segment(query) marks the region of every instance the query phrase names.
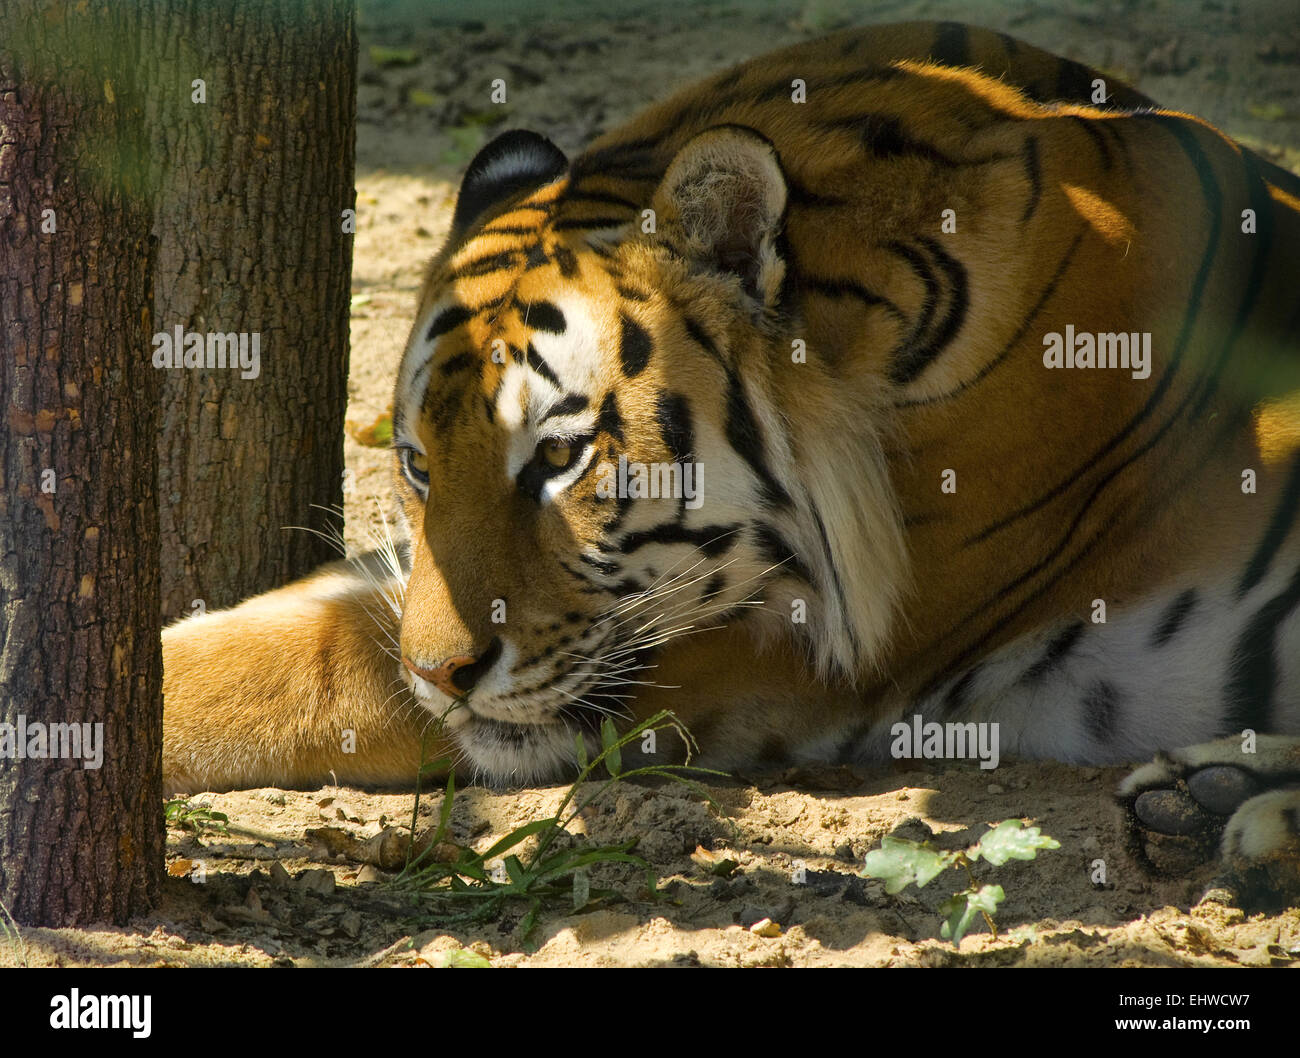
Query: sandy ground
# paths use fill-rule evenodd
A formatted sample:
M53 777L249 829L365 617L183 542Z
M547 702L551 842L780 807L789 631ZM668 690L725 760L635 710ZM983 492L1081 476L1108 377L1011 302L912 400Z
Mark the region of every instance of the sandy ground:
M197 797L230 818L228 834L169 830L169 877L163 907L129 929L23 930L21 943L0 940L0 965L440 965L453 951L472 950L496 966L537 965L1300 965L1300 909L1262 915L1199 899L1212 873L1203 865L1178 881L1152 881L1126 854L1121 815L1108 796L1124 770L1008 763L991 775L972 767L870 774L840 769L748 777L709 788L725 816L682 787L619 785L580 820L588 840L611 842L637 836L662 892L654 899L631 868L600 868L591 879L619 895L579 914L562 904L546 910L530 937L521 933L522 906L485 925L455 929L436 923L418 899L390 885L393 842L409 830L412 796L329 788L314 792L262 790ZM598 19L573 0L560 0L544 21L481 2L459 18L415 4L363 4L357 176L359 224L355 247L350 420L364 426L385 411L423 266L448 224L458 174L502 112L488 103L487 84L500 75L512 87L502 126L536 128L570 152L669 89L734 60L857 22L949 17L981 22L1125 77L1168 105L1198 113L1283 163L1300 170L1300 42L1293 3L883 3L868 5L826 2L692 5L684 22L682 4L602 4ZM953 849L970 844L990 824L1013 816L1040 825L1062 847L980 877L1006 888L996 940L982 929L956 948L939 938L939 903L965 884L952 871L926 888L893 895L858 876L865 853L891 831ZM552 813L565 791L557 787L497 792L471 788L458 794L451 818L451 839L483 851L511 828ZM363 544L388 491L389 456L349 439L348 540ZM436 821L441 794L422 798L418 831ZM370 45L412 50L395 63L375 63ZM748 928L766 917L780 925L766 937Z

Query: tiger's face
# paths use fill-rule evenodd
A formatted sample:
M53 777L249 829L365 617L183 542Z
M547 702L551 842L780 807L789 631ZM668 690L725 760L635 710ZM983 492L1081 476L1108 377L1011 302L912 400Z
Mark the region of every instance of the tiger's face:
M508 134L480 153L461 187L451 240L432 268L399 373L394 402L394 455L412 554L399 640L406 679L417 700L446 719L468 762L489 778L529 782L557 776L575 757L575 734L594 735L605 715L630 716L634 690L653 679L655 653L673 638L725 622L766 598L798 562L778 529L792 458L771 404L739 359L781 338L771 311L782 276L774 248L785 192L771 149L756 137L728 131L722 144L706 140L690 165L675 161L654 199L656 233L598 233L571 219L566 161L550 143L530 134ZM721 149L737 172L720 199L685 201L675 188L692 186Z

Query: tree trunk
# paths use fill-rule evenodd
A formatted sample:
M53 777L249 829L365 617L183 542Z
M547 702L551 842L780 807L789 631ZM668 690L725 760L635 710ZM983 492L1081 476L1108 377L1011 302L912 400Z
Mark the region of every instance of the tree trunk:
M150 366L151 208L144 169L147 150L135 77L139 34L137 6L112 0L85 0L55 17L40 0L0 0L0 351L0 899L20 922L60 926L107 920L120 923L154 906L160 889L164 842L161 796L161 669L156 494L156 432L159 373Z
M343 213L353 207L356 45L353 0L158 0L159 15L147 21L142 58L149 87L149 126L160 185L154 315L158 332L208 334L239 334L259 347L259 373L233 368L165 369L158 445L163 615L167 619L236 602L299 576L338 554L328 543L293 526L321 530L342 521L322 508L341 508L352 242Z

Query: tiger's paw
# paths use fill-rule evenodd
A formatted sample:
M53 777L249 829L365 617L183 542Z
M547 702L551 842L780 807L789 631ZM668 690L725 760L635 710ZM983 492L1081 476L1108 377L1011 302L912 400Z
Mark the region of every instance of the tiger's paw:
M1131 853L1148 871L1165 876L1186 872L1218 853L1219 873L1211 888L1226 891L1244 904L1272 908L1300 903L1300 738L1275 736L1256 736L1253 753L1245 752L1241 738L1231 737L1164 754L1128 775L1116 794L1126 808Z

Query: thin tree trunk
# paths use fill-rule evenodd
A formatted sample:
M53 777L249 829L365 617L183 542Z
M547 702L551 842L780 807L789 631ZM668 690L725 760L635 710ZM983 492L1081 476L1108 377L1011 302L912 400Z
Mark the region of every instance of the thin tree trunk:
M343 211L353 208L356 43L352 0L155 0L156 16L147 20L143 47L153 159L159 168L158 252L154 292L158 332L237 333L259 340L260 374L226 368L165 370L158 458L164 618L235 603L248 595L275 587L338 555L327 543L290 525L324 529L342 497L352 235L344 230Z
M139 34L136 5L112 0L84 0L53 15L39 0L1 0L0 10L0 251L0 755L0 898L20 922L60 926L106 920L121 923L156 904L162 873L164 839L161 800L161 656L158 632L159 580L155 483L158 374L150 364L152 253L142 110L134 82Z

